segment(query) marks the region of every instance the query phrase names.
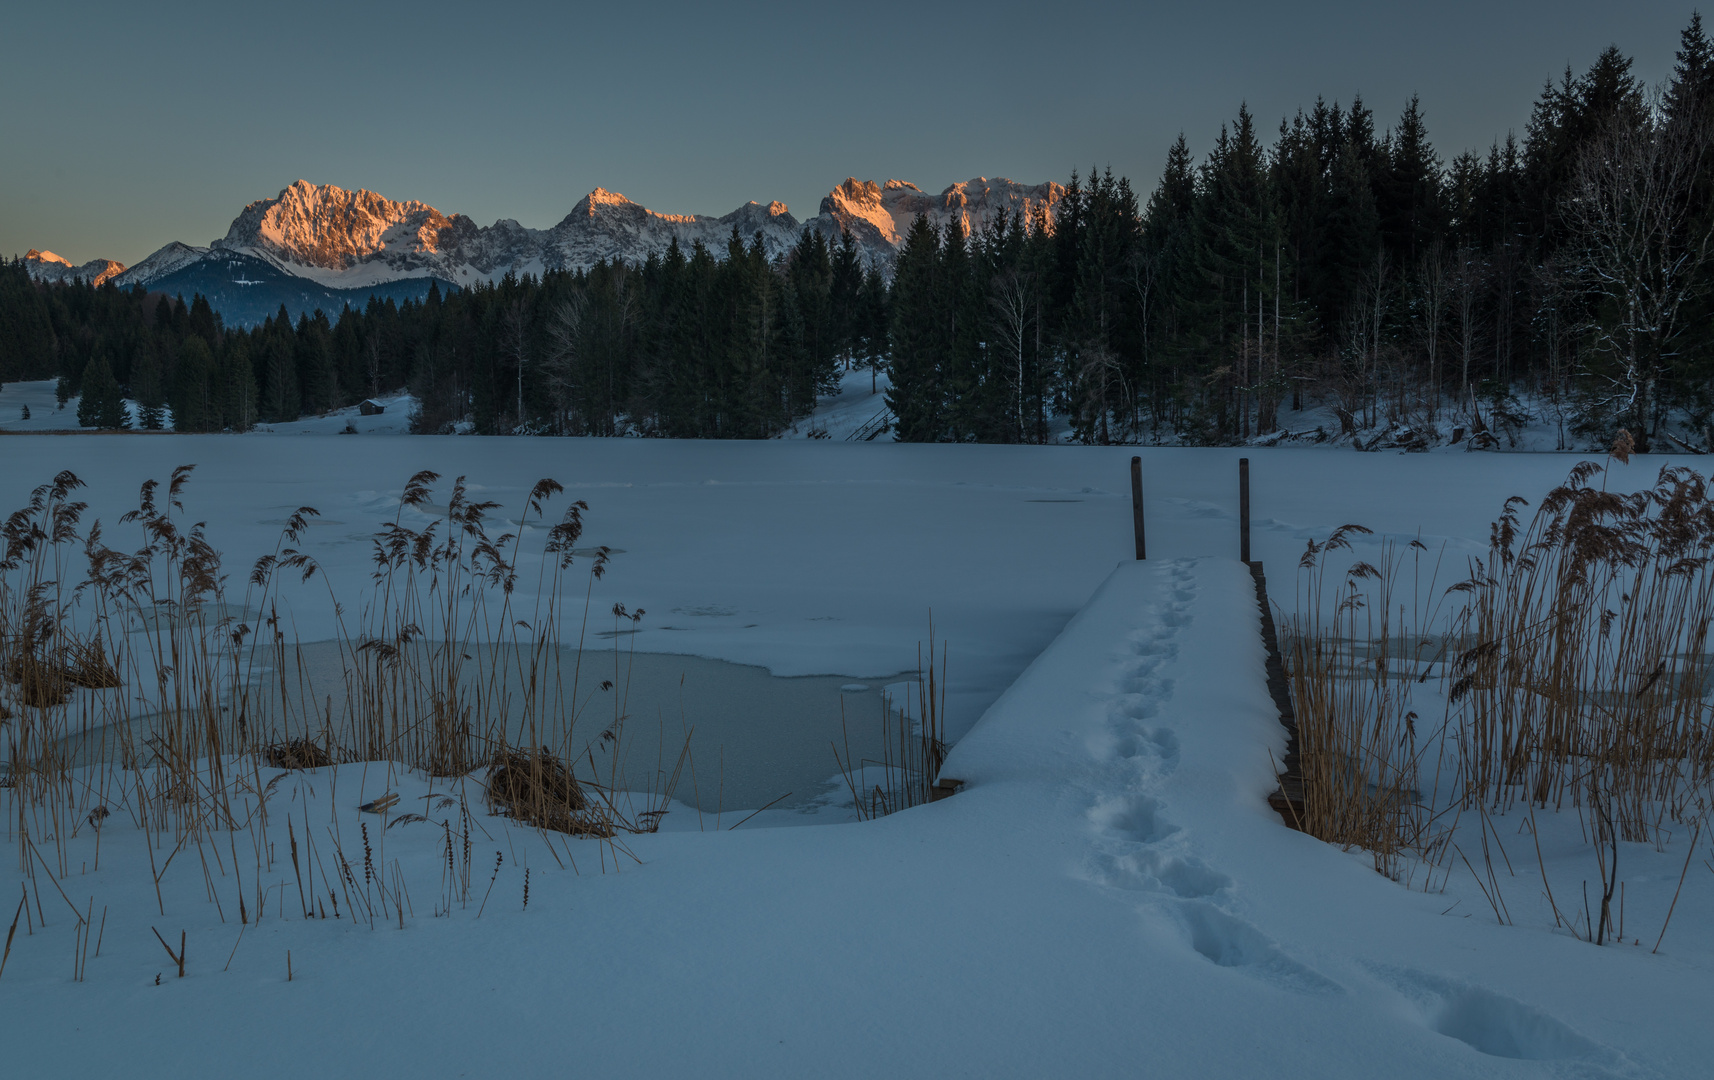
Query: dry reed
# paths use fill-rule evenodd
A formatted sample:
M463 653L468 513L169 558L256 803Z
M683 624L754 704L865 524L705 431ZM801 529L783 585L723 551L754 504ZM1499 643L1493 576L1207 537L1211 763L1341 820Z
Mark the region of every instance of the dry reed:
M947 647L943 641L937 669L935 653L935 633L931 616L925 668L922 642L918 643L915 711L895 708L890 695L883 692L880 701L882 760L862 759L854 762L848 743L843 757L835 745L835 757L852 796L859 818L869 820L935 800L935 786L949 747L945 739L945 676ZM880 767L880 781L869 783L867 767Z
M1472 811L1481 825L1486 876L1460 852L1501 922L1509 922L1488 843L1488 816L1514 808L1588 810L1599 885L1579 934L1598 944L1609 939L1622 921L1623 887L1617 876L1618 840L1664 845L1674 822L1699 836L1714 797L1714 722L1707 697L1714 674L1707 633L1714 616L1714 502L1705 479L1687 468L1662 467L1652 487L1622 496L1594 483L1604 467L1584 461L1526 517L1523 497L1508 498L1491 529L1489 551L1434 602L1451 601L1448 609L1399 602L1404 554L1384 541L1379 565L1354 560L1329 596L1327 555L1349 547L1358 527L1343 527L1303 556L1297 614L1287 619L1291 684L1298 719L1307 831L1325 840L1374 852L1377 869L1396 874L1406 852L1434 865L1444 860L1463 811ZM1447 707L1444 720L1425 731L1411 706L1412 692L1437 672ZM1423 582L1422 545L1412 542L1415 582Z
M322 769L344 761L393 761L436 777L460 778L488 763L491 806L539 828L604 839L656 827L672 792L654 792L641 813L621 805L614 783L578 782L570 767L589 751L574 735L596 692L582 662L589 601L609 562L606 547L587 560L584 610L570 619L560 603L588 506L579 499L550 520L547 508L563 487L546 478L530 489L515 530L494 534L490 517L497 504L470 499L462 477L453 482L444 508L433 504L438 475L419 471L404 487L397 515L374 535L370 593L350 609L334 594L303 542L318 513L304 506L288 516L273 550L256 560L235 590L201 523L191 523L183 504L192 469L184 465L164 485L149 480L120 524L141 537L134 551L110 547L100 521L85 527L81 479L62 471L0 525L0 776L21 864L36 858L64 877L67 841L81 822L127 811L144 833L156 883L188 845L202 853L212 839L237 862L237 833L257 852L256 895L239 895L239 917L246 925L268 905L260 872L273 869L267 807L279 778L264 780L261 769ZM324 880L326 895L372 923L405 900L402 880L389 887L379 872L366 873L361 895L335 834L335 884ZM293 604L316 603L318 594L336 616L334 686L318 685L294 629ZM521 535L535 534L537 579L529 606L518 605ZM618 759L625 718L618 709L600 737ZM464 811L458 833L467 859L472 824ZM469 897L468 865L448 896Z

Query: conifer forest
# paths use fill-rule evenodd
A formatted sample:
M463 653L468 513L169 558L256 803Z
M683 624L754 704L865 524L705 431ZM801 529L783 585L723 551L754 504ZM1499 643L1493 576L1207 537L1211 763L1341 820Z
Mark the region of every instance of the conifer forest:
M86 427L128 424L121 397L136 401L142 425L199 431L244 430L407 388L416 400L413 431L767 438L807 416L852 368L887 376L892 435L910 441L1232 444L1278 434L1312 414L1320 438L1451 428L1499 440L1507 426L1553 414L1565 445L1629 430L1638 447L1714 449L1714 56L1698 16L1685 29L1666 85L1646 86L1617 47L1545 83L1521 131L1482 149L1438 150L1431 139L1429 104L1413 98L1379 119L1367 101L1318 101L1275 124L1241 106L1200 155L1181 134L1148 193L1103 168L1073 174L1053 211L938 228L919 217L888 266L865 259L851 240L806 231L790 255L770 260L757 239L733 233L724 250L670 248L664 257L429 292L426 300L271 318L252 328L227 327L204 298L32 282L21 260L0 264L0 381L54 378Z

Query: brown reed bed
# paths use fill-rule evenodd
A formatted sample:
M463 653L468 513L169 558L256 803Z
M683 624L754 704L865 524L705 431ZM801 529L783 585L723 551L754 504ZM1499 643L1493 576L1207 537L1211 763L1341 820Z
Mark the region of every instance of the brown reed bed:
M1299 563L1297 610L1286 618L1286 664L1298 726L1298 767L1303 779L1303 813L1296 825L1311 835L1343 847L1359 847L1374 854L1376 870L1396 877L1402 853L1431 847L1433 793L1420 791L1425 740L1418 739L1418 715L1410 707L1410 688L1433 642L1397 603L1401 577L1420 574L1424 544L1414 539L1403 548L1384 540L1378 565L1359 559L1344 570L1341 581L1328 582L1331 555L1351 548L1351 537L1370 532L1361 526L1346 524L1318 545L1312 540Z
M1657 842L1663 823L1695 824L1705 815L1714 758L1714 729L1705 700L1714 668L1707 631L1714 614L1714 580L1707 570L1714 551L1714 507L1706 479L1686 468L1662 467L1654 487L1623 496L1593 485L1602 467L1584 462L1523 522L1523 500L1511 499L1494 527L1488 558L1474 561L1468 578L1453 587L1466 598L1455 631L1471 644L1456 659L1450 696L1458 711L1462 783L1466 802L1484 801L1503 809L1520 802L1542 808L1602 804L1625 841Z
M238 860L234 833L247 832L260 869L272 866L268 803L280 776L265 780L262 769L323 769L345 762L391 762L448 781L487 771L489 806L542 830L604 840L657 827L671 791L652 792L642 809L619 805L614 785L575 778L572 765L587 755L578 724L597 695L582 660L593 586L607 571L609 549L575 557L587 579L582 612L560 609L588 505L579 500L548 516L563 487L546 478L531 488L514 532L492 529L493 502L472 500L461 477L435 506L437 474L419 471L404 486L399 511L373 538L371 586L364 598L336 597L302 540L318 512L306 506L288 516L274 549L254 561L239 588L231 585L221 557L183 505L193 469L185 465L162 484L148 481L118 525L140 536L135 549L116 549L98 520L87 524L77 476L61 471L0 525L0 733L4 740L8 827L26 867L48 852L57 874L66 870L66 841L95 811L128 813L166 863L191 843L206 861L210 841ZM336 615L337 675L318 684L293 629L293 605L327 603ZM365 873L368 895L344 899L372 919L399 912L382 867ZM597 737L617 758L626 719L618 712ZM260 893L239 903L244 922L269 901ZM527 566L536 579L526 606L515 589ZM351 890L350 861L336 851L343 887ZM536 537L535 555L522 557L520 535ZM469 847L469 812L462 809L464 846Z
M1664 847L1674 824L1699 837L1714 801L1714 717L1707 699L1714 674L1707 633L1714 616L1714 500L1707 479L1684 467L1662 467L1653 486L1630 495L1606 490L1603 466L1584 461L1531 511L1524 497L1508 498L1491 530L1489 552L1470 561L1465 577L1440 591L1438 560L1425 576L1423 546L1382 543L1379 565L1354 560L1333 583L1328 559L1366 530L1346 525L1302 558L1297 612L1284 620L1305 798L1304 830L1326 841L1373 852L1377 869L1396 876L1407 853L1434 867L1455 857L1484 879L1456 840L1461 820L1477 819L1488 880L1482 887L1501 922L1508 922L1488 846L1489 815L1517 809L1587 813L1602 887L1581 934L1598 943L1611 935L1618 839ZM1412 707L1413 697L1443 701L1443 714L1426 722ZM1626 462L1628 448L1622 438L1611 461Z

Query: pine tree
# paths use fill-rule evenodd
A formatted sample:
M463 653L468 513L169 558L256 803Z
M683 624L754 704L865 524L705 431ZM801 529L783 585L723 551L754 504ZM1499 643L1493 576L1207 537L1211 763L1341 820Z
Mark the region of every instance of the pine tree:
M105 429L121 429L129 427L129 420L120 388L103 351L98 353L86 366L82 380L82 394L77 411L77 418L80 426Z
M237 432L249 431L257 420L257 391L253 368L244 335L235 335L227 341L220 357L221 382L223 391L221 406L224 427Z
M871 262L865 273L858 303L855 332L859 354L870 368L872 380L871 393L877 392L877 373L887 364L890 353L890 321L888 288L880 269Z
M832 254L831 273L829 284L829 310L832 353L843 366L853 366L860 347L861 331L861 294L864 282L864 276L855 239L848 229L842 229L839 244Z
M170 400L173 412L174 430L182 432L196 432L218 430L220 423L214 359L205 341L198 334L186 337L180 349Z
M299 397L293 345L289 329L283 331L277 328L265 337L263 357L265 376L263 419L273 422L290 422L300 415Z
M1377 185L1379 193L1377 210L1382 238L1397 265L1414 267L1430 242L1443 229L1442 163L1430 144L1418 97L1412 95L1396 127L1387 139L1383 172Z
M896 437L902 441L939 441L946 436L944 369L943 299L939 279L939 241L936 229L925 215L919 214L913 221L898 256L889 301L890 317L890 354L888 368L891 384L885 399L894 416Z
M153 342L146 336L140 343L132 364L132 393L138 403L140 425L147 430L159 430L163 427L165 398L162 386L162 375Z

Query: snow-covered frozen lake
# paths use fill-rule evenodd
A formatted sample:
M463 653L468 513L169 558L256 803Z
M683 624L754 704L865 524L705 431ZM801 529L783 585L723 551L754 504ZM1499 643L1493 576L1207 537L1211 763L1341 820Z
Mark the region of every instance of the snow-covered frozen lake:
M1628 944L1597 948L1553 927L1519 822L1496 822L1515 868L1504 881L1516 925L1500 927L1462 869L1432 893L1387 880L1368 861L1288 831L1263 801L1284 741L1264 685L1251 582L1236 563L1237 450L1143 449L1150 562L1132 563L1127 448L923 446L831 441L752 443L302 436L0 436L0 511L63 468L87 480L91 513L114 522L146 479L197 463L184 503L240 577L298 505L322 512L305 539L338 593L367 584L370 533L396 515L403 482L419 468L459 477L511 517L536 479L553 476L590 505L583 543L617 549L592 605L647 609L633 636L638 651L756 665L778 676L824 676L833 688L911 670L931 612L948 652L954 798L871 823L711 832L681 806L661 833L627 840L638 861L603 867L574 840L575 872L533 831L482 818L501 863L488 907L430 916L442 833L420 822L385 831L386 850L417 901L403 927L299 919L296 895L243 934L208 902L226 873L179 856L157 902L129 822L110 822L99 871L74 863L61 884L71 902L109 911L104 947L82 983L70 983L75 920L41 879L46 927L21 928L0 984L8 1057L35 1075L288 1074L305 1057L256 1050L304 1032L318 1069L344 1075L502 1075L562 1068L625 1076L866 1076L898 1069L970 1076L1699 1077L1714 1054L1705 1016L1714 966L1714 876L1693 863L1659 955L1650 955L1686 855L1627 844ZM1387 536L1421 538L1453 562L1486 550L1488 526L1507 495L1537 497L1562 479L1578 455L1394 454L1291 448L1251 451L1256 551L1282 604L1304 543L1350 521L1374 528L1357 555ZM348 768L287 779L278 796L357 846L358 802L389 789L434 800L423 779ZM1573 813L1543 829L1541 865L1558 893L1595 874ZM332 636L324 591L294 593L293 616L305 641ZM188 933L187 978L176 980L149 928ZM1616 488L1648 486L1663 458L1638 458L1610 474ZM21 878L12 864L0 873L0 896ZM528 909L519 900L524 866L533 873Z

